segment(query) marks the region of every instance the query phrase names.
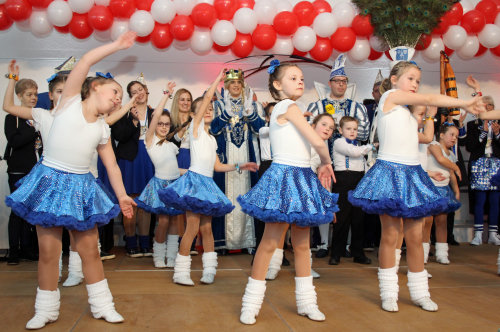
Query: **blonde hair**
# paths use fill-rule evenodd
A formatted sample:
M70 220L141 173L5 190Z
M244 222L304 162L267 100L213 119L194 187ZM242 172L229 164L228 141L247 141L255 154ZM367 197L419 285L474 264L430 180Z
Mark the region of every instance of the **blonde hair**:
M410 69L413 68L420 70L420 68L415 64L411 62L405 61L401 61L396 64L391 70L389 77L383 80L379 88L380 93L382 94L391 89L392 89L392 86L391 77L394 76L398 79L406 72Z
M16 95L23 94L25 90L32 88L34 89L38 89L38 87L35 81L31 79L21 79L16 83L15 87L15 91Z
M170 115L172 123L172 127L175 128L179 127L182 124L180 120L179 111L179 105L178 107L180 97L182 94L187 93L191 99L191 103L193 103L193 100L192 95L189 90L188 90L184 88L180 88L175 94L172 103L171 112L170 110Z

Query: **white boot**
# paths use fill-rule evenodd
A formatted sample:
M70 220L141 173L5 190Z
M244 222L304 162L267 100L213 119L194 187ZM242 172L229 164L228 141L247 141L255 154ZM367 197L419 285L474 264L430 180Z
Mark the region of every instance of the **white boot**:
M312 258L312 253L310 250L310 256L311 272L311 276L315 279L316 279L320 278L320 274L314 270L312 268L313 259Z
M29 320L26 325L26 329L39 329L43 327L48 323L53 322L57 320L59 315L60 301L60 294L59 289L52 291L42 290L37 287L37 293L35 303L35 313L34 317Z
M497 232L498 231L490 231L489 234L488 244L493 244L499 246L500 244L500 237Z
M179 284L189 286L194 286L194 282L190 279L191 265L191 256L183 256L178 253L175 262L174 273L173 278L173 282Z
M153 259L154 267L157 268L165 268L167 267L165 263L166 244L164 243L159 243L155 241L153 243Z
M428 288L428 274L426 270L423 271L415 273L408 271L408 283L407 283L409 290L411 299L415 304L419 306L423 309L427 311L438 311L438 305L430 299L430 294Z
M102 318L111 323L120 323L124 321L124 319L115 309L113 301L113 297L108 286L107 279L103 279L103 280L93 284L87 284L86 286L88 294L88 300L93 317L97 319L101 319Z
M398 281L397 266L385 269L378 268L378 277L379 283L380 295L382 302L382 307L385 311L394 312L398 312L398 304L397 306L399 288Z
M429 253L430 249L430 243L426 242L423 242L422 245L423 245L424 257L424 264L427 264L428 260Z
M76 286L82 283L84 276L82 270L82 262L78 252L70 250L69 254L68 273L68 278L64 281L63 286L68 287Z
M436 242L435 245L435 249L436 249L435 253L436 257L436 262L447 265L451 263L450 262L448 256L448 252L449 246L448 248L448 243L440 243Z
M313 276L307 277L295 277L296 291L295 289L297 309L299 315L306 316L310 319L316 321L325 321L325 316L319 309L317 303L317 295L315 289L313 285Z
M474 237L471 242L470 244L476 246L478 246L482 244L482 237L483 231L475 231L474 233Z
M203 268L203 272L202 277L200 281L205 284L211 284L214 282L214 278L216 274L216 269L218 265L217 258L217 253L215 252L204 252L202 256Z
M62 264L63 266L62 259L62 251L59 259L59 273L58 282L60 282L62 278Z
M166 257L167 261L166 266L171 268L175 266L175 261L178 251L179 246L178 242L179 236L177 235L169 235L171 234L167 235L166 252Z
M258 315L264 298L266 287L266 281L256 280L250 277L249 277L242 300L242 305L240 317L240 322L248 325L255 324L256 318Z
M270 261L267 273L265 279L268 280L274 280L277 276L281 268L283 257L283 249L276 248L274 252Z
M402 253L401 249L396 249L395 252L395 260L396 274L399 270L400 263L401 257L401 253Z

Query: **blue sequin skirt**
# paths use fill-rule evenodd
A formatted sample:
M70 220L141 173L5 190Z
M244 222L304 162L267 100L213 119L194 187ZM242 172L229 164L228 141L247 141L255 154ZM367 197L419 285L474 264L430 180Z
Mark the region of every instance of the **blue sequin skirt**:
M177 154L178 167L184 169L189 169L190 165L190 149L182 148L180 148L179 151L178 156Z
M323 188L316 174L309 168L297 167L273 162L270 167L262 176L254 187L246 194L237 198L242 210L251 216L266 222L283 222L305 227L333 222L334 214L339 210L337 204L338 194L332 193Z
M490 182L492 186L500 187L500 170L494 175L493 175Z
M119 214L120 210L119 206L113 203L105 192L99 186L91 173L81 174L70 173L54 169L39 163L29 174L24 177L21 186L13 193L6 197L5 203L19 216L34 225L39 225L43 227L57 227L62 226L70 230L84 231L94 228L95 225L100 226L104 225Z
M182 176L166 188L159 191L158 194L160 198L168 207L172 207L178 210L186 211L190 211L201 214L211 216L222 216L231 212L234 208L231 202L224 194L215 183L212 178L190 171L188 171Z
M148 183L150 179L154 176L154 167L148 154L143 140L139 140L138 145L138 152L134 160L131 161L123 159L119 159L117 162L120 168L125 189L128 194L140 194ZM100 173L98 177L102 177ZM106 181L102 180L105 184Z
M442 186L436 187L441 196L446 197L448 201L448 205L446 211L442 212L447 214L453 212L457 210L461 207L461 203L457 200L456 201L455 195L453 191L449 185L447 186Z
M491 182L492 178L499 172L500 168L500 159L492 157L488 158L486 157L482 157L472 162L471 163L470 181L471 189L476 190L485 191L498 190L499 187Z
M441 196L437 189L420 165L406 165L382 160L378 159L365 175L355 189L348 192L348 199L352 205L360 207L368 214L377 214L381 215L386 214L394 217L407 218L421 218L427 216L436 215L446 211L448 204L448 199Z
M156 214L167 215L177 215L182 214L185 212L175 209L166 207L164 203L160 199L158 193L159 190L164 189L170 184L176 180L168 180L160 179L154 176L149 182L139 197L136 198L135 201L138 207L148 212Z

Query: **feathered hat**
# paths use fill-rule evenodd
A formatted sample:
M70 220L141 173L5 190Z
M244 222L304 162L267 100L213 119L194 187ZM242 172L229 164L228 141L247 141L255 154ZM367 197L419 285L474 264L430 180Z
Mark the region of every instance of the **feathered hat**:
M335 77L339 76L343 77L347 77L347 76L344 69L345 67L345 63L346 57L344 53L341 53L336 59L333 66L331 71L329 80L330 80Z

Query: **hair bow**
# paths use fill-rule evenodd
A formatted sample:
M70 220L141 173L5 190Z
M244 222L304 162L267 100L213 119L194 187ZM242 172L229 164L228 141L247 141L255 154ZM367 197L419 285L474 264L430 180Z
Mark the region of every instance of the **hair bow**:
M107 79L112 79L115 77L110 73L108 72L105 74L101 72L96 72L96 76L98 77L109 78Z
M268 71L269 74L273 74L278 66L280 66L280 61L277 59L273 59L270 63L270 65L267 71Z
M49 83L57 77L57 73L54 74L50 76L50 77L45 80Z

